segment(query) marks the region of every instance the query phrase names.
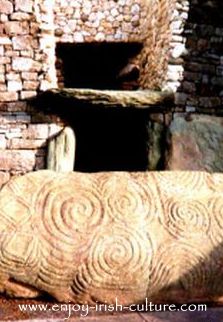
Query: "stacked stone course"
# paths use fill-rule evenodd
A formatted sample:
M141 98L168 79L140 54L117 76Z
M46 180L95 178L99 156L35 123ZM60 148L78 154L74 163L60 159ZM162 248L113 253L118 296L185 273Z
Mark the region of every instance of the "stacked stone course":
M205 1L185 0L177 2L172 25L172 34L170 62L168 67L167 80L167 87L177 92L176 97L176 101L177 111L188 112L193 112L213 114L221 114L223 87L222 75L223 65L222 51L223 47L223 28L222 21L219 20L220 10L222 5L215 1Z
M140 66L141 88L146 89L150 88L169 89L175 91L175 104L171 110L164 110L162 114L157 114L155 120L164 120L167 127L171 120L178 117L178 113L202 113L218 115L222 113L223 93L223 22L221 11L223 5L216 0L208 1L204 0L163 0L159 1L127 0L108 1L104 0L53 0L1 0L0 5L0 150L0 172L11 173L21 173L45 167L45 159L47 143L52 131L56 135L61 129L61 121L56 116L51 118L41 115L27 103L30 97L34 97L40 92L61 85L61 70L56 70L56 47L58 43L106 42L140 42L145 45L137 60Z
M140 0L131 1L123 0L112 1L86 0L79 0L75 1L69 0L64 1L56 0L54 9L55 23L55 33L57 41L64 42L81 42L104 41L138 41L142 40L143 30L142 31L143 22L145 19L145 4Z

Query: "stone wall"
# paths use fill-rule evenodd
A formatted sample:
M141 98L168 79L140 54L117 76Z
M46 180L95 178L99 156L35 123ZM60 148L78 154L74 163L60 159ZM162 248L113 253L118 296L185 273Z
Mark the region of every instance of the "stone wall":
M41 113L37 112L26 103L27 102L21 102L0 103L0 176L6 173L9 175L22 174L31 171L45 168L46 149L49 139L58 134L63 129L59 122L58 118L54 117L50 117L48 118Z
M169 64L169 81L168 86L176 91L175 110L181 114L175 113L168 132L168 140L167 167L170 169L178 169L182 170L193 169L222 172L223 171L222 138L222 130L223 76L223 18L222 14L223 4L217 0L211 1L192 1L182 1L181 6L178 4L181 15L176 15L183 18L178 23L178 30L179 35L176 34L177 43L173 47L172 52L171 67Z
M53 1L49 0L1 0L0 5L0 161L0 172L15 174L29 171L45 167L45 160L47 141L51 135L58 133L63 125L56 115L50 117L40 113L27 101L30 97L34 97L41 91L58 86L58 73L55 54L57 44L61 43L104 42L141 42L143 47L135 62L139 65L140 71L139 82L142 89L169 89L175 91L175 105L152 117L159 123L164 123L165 128L160 135L165 135L169 131L167 146L164 144L165 138L156 139L162 146L157 147L163 158L168 145L168 166L172 169L182 167L178 164L174 167L171 158L174 150L174 144L183 145L177 140L172 140L172 128L177 133L178 126L168 126L173 118L175 123L180 118L197 122L199 118L190 118L191 113L199 114L220 115L221 111L223 92L223 25L222 9L223 5L216 0L209 1L199 0L144 0L130 1L122 0L114 1L84 0L80 1L58 0ZM213 131L208 131L208 140L210 143ZM212 129L213 119L208 118L209 122ZM184 153L189 153L186 146ZM189 166L182 165L183 170Z
M91 0L79 0L75 1L69 0L55 0L54 12L55 34L57 42L69 42L74 43L98 41L125 41L138 41L142 40L144 22L145 20L145 4L140 0L116 0L109 1Z
M52 70L54 53L53 48L48 41L50 34L49 29L53 27L49 20L44 21L44 13L50 10L49 2L45 7L43 1L25 0L16 0L14 1L2 0L0 4L0 147L1 151L0 156L0 173L6 173L11 175L20 174L45 167L45 160L47 140L61 130L61 127L57 125L56 116L49 119L42 114L30 107L27 103L27 99L36 96L39 91L51 87L56 84Z
M172 24L173 34L171 45L171 54L167 77L168 82L167 87L172 89L177 92L176 97L176 104L182 111L191 112L205 112L210 114L219 113L222 105L223 75L223 58L222 54L223 44L223 24L220 18L222 10L222 4L217 1L198 1L192 0L190 1L179 1L176 6L176 9L174 14L175 18Z

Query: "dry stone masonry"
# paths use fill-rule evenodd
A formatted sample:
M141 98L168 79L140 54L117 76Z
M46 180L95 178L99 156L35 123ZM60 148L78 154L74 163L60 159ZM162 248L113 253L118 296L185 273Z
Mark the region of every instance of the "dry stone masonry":
M54 5L55 25L55 35L57 41L74 43L98 41L141 41L143 33L142 26L143 21L146 20L145 4L140 0L133 1L121 0L104 1L96 0L79 0L75 1L69 0L56 0Z
M184 113L180 116L185 118L185 113L208 114L212 123L211 115L221 116L223 84L222 79L223 72L222 39L223 29L222 20L222 4L216 0L209 1L197 0L129 0L100 0L73 0L1 0L0 7L0 166L0 170L5 175L22 173L46 167L46 152L50 136L57 135L65 125L72 126L57 116L52 105L50 116L33 107L29 99L46 90L65 86L63 64L58 56L58 46L85 44L91 45L96 44L140 44L141 49L127 64L124 75L135 75L136 84L129 89L172 90L175 94L174 104L170 107L155 110L155 123L161 123L165 130L160 134L165 136L171 121L177 117L176 112ZM179 141L171 142L171 132L166 146L166 137L161 137L156 141L163 144L157 148L161 151L163 165L167 154L168 164L177 164L170 161L172 148L175 143L180 145ZM179 161L176 166L185 169L185 165ZM112 56L106 60L112 62ZM208 168L216 169L215 165ZM170 152L166 154L166 147ZM26 134L32 131L32 135Z

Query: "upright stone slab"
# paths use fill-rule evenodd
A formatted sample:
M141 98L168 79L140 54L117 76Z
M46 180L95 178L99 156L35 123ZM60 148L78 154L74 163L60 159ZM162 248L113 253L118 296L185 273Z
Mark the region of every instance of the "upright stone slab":
M65 127L59 134L49 140L47 158L47 169L52 170L59 172L66 172L73 171L74 167L75 157L75 153L76 143L74 131L69 127Z
M169 131L169 143L167 157L167 168L171 170L203 170L213 172L223 172L223 117L218 117L203 115L191 115L187 117L183 116L176 116L172 122Z

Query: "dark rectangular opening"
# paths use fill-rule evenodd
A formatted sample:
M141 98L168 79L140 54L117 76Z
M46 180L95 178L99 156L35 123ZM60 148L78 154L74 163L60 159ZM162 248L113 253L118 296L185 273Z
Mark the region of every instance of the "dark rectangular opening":
M72 44L63 43L57 44L56 52L57 60L56 65L59 84L59 87L74 88L110 89L123 90L135 90L139 88L138 77L139 79L139 67L137 61L137 56L140 52L142 48L142 44L138 43L109 43L103 42L101 43L94 43Z
M148 129L147 131L148 115L143 111L131 110L101 109L89 108L87 113L84 109L70 116L70 123L73 127L76 135L77 144L76 149L76 154L75 171L89 172L108 171L144 171L148 169Z

